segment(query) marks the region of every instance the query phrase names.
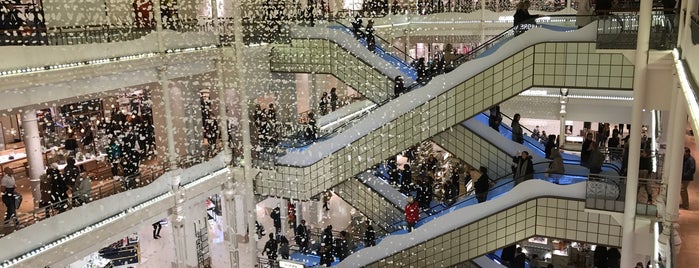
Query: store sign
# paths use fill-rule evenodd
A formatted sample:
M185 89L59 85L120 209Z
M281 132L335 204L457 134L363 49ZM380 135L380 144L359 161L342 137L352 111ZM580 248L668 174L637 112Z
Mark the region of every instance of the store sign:
M282 268L303 268L305 267L303 263L296 262L287 260L279 260L279 267Z

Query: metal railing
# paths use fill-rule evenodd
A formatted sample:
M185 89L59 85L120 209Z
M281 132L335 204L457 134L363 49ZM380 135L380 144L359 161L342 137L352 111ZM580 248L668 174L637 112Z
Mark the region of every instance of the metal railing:
M599 10L598 13L601 14L598 18L597 47L601 49L635 49L637 41L639 16L638 9L626 9ZM679 23L679 9L674 9L654 8L651 15L651 27L649 49L666 50L676 47L677 43L677 35Z
M596 174L591 174L588 179L586 186L586 208L591 209L619 212L623 213L625 208L625 202L627 177ZM662 191L663 185L659 179L643 178L639 178L638 181L636 212L638 215L657 216L658 211L655 203ZM643 201L639 198L641 192L645 192Z
M90 202L132 189L142 187L148 185L164 173L164 169L157 168L157 169L146 170L142 173L126 177L122 177L118 180L101 181L98 185L92 186L90 192L90 196L88 200L84 200L74 194L66 199L46 205L28 212L17 212L17 218L20 224L14 226L14 230L25 228L42 220L78 206L84 205ZM90 179L88 176L84 179Z

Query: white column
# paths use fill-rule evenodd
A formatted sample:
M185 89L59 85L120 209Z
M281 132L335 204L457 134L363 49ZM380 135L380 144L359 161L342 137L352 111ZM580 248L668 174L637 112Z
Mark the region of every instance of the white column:
M173 177L173 178L171 187L175 197L175 202L170 220L175 248L175 254L174 267L181 268L187 268L187 240L186 242L187 235L185 229L185 220L183 204L186 199L185 196L185 192L184 188L179 186L181 178L179 174Z
M233 19L235 40L234 42L236 61L238 69L238 73L237 88L240 93L240 98L241 116L240 121L241 133L243 141L243 179L241 180L243 185L239 185L241 190L245 193L245 200L246 208L248 233L253 236L256 232L255 226L256 218L256 203L254 193L253 180L255 176L251 165L252 159L251 152L252 148L250 136L250 121L248 109L249 105L247 88L245 79L246 75L245 70L245 66L242 53L244 49L243 37L241 1L233 1ZM244 255L249 258L247 262L249 264L257 263L257 247L255 239L249 239L248 251Z
M560 104L561 104L560 109L560 118L559 139L559 149L564 149L565 145L566 129L565 130L566 125L565 123L566 119L566 115L567 95L569 89L565 88L567 89L561 89Z
M669 163L667 172L668 174L666 202L663 226L663 230L661 242L669 241L674 223L677 223L679 215L680 194L681 186L682 169L684 154L684 139L686 123L686 110L684 96L681 94L675 94L674 102L676 105L674 114L671 114L670 136L668 140L668 145L672 150L668 150L666 154L666 159ZM670 261L669 251L665 259ZM668 249L673 246L665 243ZM677 91L679 90L676 86L673 90Z
M164 52L165 50L165 46L163 38L163 24L161 10L160 1L152 1L153 5L153 13L156 24L156 31L158 39L156 40L158 40L157 45L158 43L158 52Z
M239 267L238 245L236 227L236 211L234 185L233 180L229 180L224 183L222 196L223 200L222 208L224 212L224 218L225 224L224 237L228 251L231 267L235 268Z
M288 219L288 208L289 200L288 200L284 198L280 198L280 202L281 226L281 235L287 236L286 235L289 228Z
M301 220L303 220L303 202L299 201L297 202L296 203L296 224L297 226L301 224Z
M27 162L29 170L28 171L29 179L31 183L32 193L34 204L34 208L39 208L41 199L40 179L45 170L42 151L41 141L36 114L36 110L30 109L22 113L22 128L24 131L24 140Z
M309 83L309 110L312 111L316 111L313 113L320 115L317 109L319 101L319 94L323 94L319 92L318 91L317 82L317 78L318 74L314 73L312 73L308 76L310 76Z
M230 147L229 140L228 115L226 107L227 94L227 90L224 85L223 81L224 77L223 72L222 61L225 57L222 52L221 57L223 59L215 59L214 61L216 66L217 78L215 81L215 86L218 92L216 101L218 105L219 109L218 114L218 121L220 136L220 143L222 147L222 151L226 159L226 163L230 163L230 159L232 159L232 151ZM214 0L214 4L216 1Z
M165 126L167 145L167 151L166 160L170 169L177 169L177 154L175 146L174 127L172 117L172 106L171 101L170 90L168 87L169 83L165 75L166 67L162 66L157 67L158 75L158 81L162 95L164 107Z
M641 127L646 95L646 75L651 18L652 0L641 0L641 4L639 14L639 21L633 86L634 84L634 99L632 110L629 151L625 206L622 225L622 235L621 262L620 267L632 267L636 264L635 255L635 224L638 180L641 138Z

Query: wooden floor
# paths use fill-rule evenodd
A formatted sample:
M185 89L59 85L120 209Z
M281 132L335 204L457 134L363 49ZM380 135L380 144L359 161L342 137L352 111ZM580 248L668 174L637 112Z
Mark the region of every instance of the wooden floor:
M676 268L684 268L699 267L699 239L699 172L697 172L694 177L694 181L690 183L688 188L690 205L688 210L680 209L679 223L680 225L679 231L682 241L680 253L677 256L677 265L673 266ZM699 150L693 136L685 136L685 145L691 149L694 160L699 159Z

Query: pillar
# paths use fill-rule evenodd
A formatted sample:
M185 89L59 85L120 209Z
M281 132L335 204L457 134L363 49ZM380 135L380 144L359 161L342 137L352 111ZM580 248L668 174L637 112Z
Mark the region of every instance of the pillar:
M303 220L302 216L303 214L303 202L301 202L300 200L296 202L296 224L297 226L301 224L301 220Z
M288 216L288 208L289 200L288 200L284 198L280 198L280 202L281 226L281 235L282 235L286 236L288 229L289 231ZM289 237L286 238L290 239Z
M666 161L669 162L667 172L667 191L665 205L665 212L663 216L663 231L661 235L660 242L666 246L667 252L664 256L666 261L671 261L669 248L673 246L669 241L674 224L678 222L679 214L680 195L681 185L682 169L684 153L684 139L686 124L686 111L685 102L683 94L677 92L679 88L675 86L673 94L675 106L671 115L669 129L670 135L668 138L668 149L666 153ZM677 80L674 85L677 85Z
M32 194L34 202L34 208L39 208L41 199L41 191L40 187L41 183L41 176L45 170L40 136L36 114L36 110L30 109L22 113L22 128L24 132L24 140L28 170L29 179L31 183Z
M406 27L405 31L404 29L405 41L405 52L404 61L408 62L408 58L407 58L410 53L410 47L411 49L410 40L410 25L409 23Z
M173 237L173 241L175 245L175 256L174 267L181 268L189 268L198 267L198 256L199 252L197 231L202 230L208 230L207 226L206 209L203 202L184 202L186 201L184 188L179 188L176 192L176 196L175 201L176 205L171 216L171 225ZM203 237L208 241L203 242L210 245L209 237L207 235ZM209 250L208 257L211 254Z
M232 18L233 16L235 57L238 69L237 89L239 90L240 98L239 97L241 111L240 122L241 133L243 142L243 175L240 181L242 185L238 185L245 196L248 234L256 234L255 224L256 220L256 201L254 195L254 184L253 180L255 176L251 167L252 158L251 153L252 147L250 135L250 116L248 111L249 105L248 95L245 78L246 76L245 67L242 54L245 48L243 42L243 33L242 16L241 1L233 1ZM257 263L257 247L255 239L249 239L248 252L242 254L249 259L245 262L249 264ZM241 264L244 261L240 260Z
M176 146L173 121L173 115L169 85L169 82L165 76L166 69L165 65L157 67L158 75L158 83L153 91L151 95L153 102L153 110L154 132L156 144L155 148L159 157L164 165L172 169L176 168L177 161Z
M622 225L622 235L621 262L620 267L632 267L636 264L635 255L635 225L638 178L639 172L639 167L641 136L641 127L646 95L646 81L645 81L647 65L651 18L652 0L641 0L641 4L639 14L639 21L633 86L634 84L634 101L632 107L629 153L625 203Z
M228 251L228 255L230 262L232 268L236 268L239 267L238 245L236 229L236 211L234 185L233 181L229 180L224 183L222 192L223 202L222 206L225 225L224 235L224 239L226 242L226 247Z
M229 128L228 123L229 119L226 105L227 95L227 89L224 83L223 66L222 61L225 57L224 52L221 52L221 59L213 59L216 67L217 79L215 79L215 84L216 98L211 100L218 105L216 106L219 108L217 118L218 122L221 148L223 153L226 158L226 163L229 163L232 158L232 151L229 142Z
M560 107L560 117L559 140L559 149L563 149L565 144L566 138L566 123L565 125L567 111L566 113L567 98L568 92L569 89L565 88L561 88L560 91L561 94L560 99L561 106Z

